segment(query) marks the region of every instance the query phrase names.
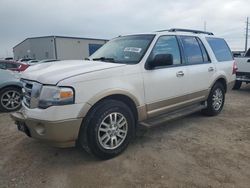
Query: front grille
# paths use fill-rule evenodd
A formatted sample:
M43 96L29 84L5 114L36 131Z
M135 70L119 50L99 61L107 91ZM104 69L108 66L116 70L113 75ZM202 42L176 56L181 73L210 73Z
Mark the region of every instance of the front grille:
M42 84L33 81L22 79L21 80L22 84L23 82L23 102L26 107L31 108L36 108L38 105L39 97L42 86Z
M32 95L32 91L33 83L31 81L23 80L22 78L21 82L23 83L23 102L26 106L30 108L31 99Z

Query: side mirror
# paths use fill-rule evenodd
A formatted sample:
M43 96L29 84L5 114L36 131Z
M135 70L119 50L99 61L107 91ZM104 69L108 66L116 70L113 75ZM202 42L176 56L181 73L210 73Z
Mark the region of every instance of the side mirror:
M146 66L150 69L152 69L156 67L168 66L173 65L173 55L171 54L157 54L152 61L148 62L148 66Z

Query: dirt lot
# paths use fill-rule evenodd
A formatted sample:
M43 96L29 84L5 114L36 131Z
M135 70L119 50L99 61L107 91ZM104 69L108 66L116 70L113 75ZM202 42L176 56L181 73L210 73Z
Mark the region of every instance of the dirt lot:
M37 141L29 138L17 130L14 124L10 119L8 114L0 114L0 187L111 187L228 187L250 187L250 86L245 87L239 91L232 91L227 95L225 107L223 113L216 117L204 117L198 113L153 129L144 129L140 128L136 139L123 154L114 159L106 161L100 161L89 155L74 148L68 149L61 149L53 148Z

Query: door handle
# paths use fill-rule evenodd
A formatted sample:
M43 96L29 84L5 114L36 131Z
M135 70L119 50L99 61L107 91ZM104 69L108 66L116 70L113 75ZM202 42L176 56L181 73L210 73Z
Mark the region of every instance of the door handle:
M176 76L179 77L183 77L184 76L184 72L182 71L180 71L176 73Z
M214 68L213 67L209 67L208 70L208 72L213 72L214 70Z

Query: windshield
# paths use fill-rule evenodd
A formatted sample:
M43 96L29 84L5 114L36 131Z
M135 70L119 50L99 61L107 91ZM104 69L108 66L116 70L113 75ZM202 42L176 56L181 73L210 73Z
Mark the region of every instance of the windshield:
M155 35L132 35L128 36L125 36L116 38L112 40L107 43L93 54L93 55L89 57L89 59L117 63L134 64L139 63L142 58L147 50L149 46Z

